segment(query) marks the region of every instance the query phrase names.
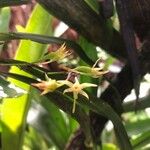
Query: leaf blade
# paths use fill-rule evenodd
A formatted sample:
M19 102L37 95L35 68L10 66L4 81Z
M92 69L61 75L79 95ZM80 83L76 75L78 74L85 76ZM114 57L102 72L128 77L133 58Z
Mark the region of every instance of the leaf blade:
M11 150L12 148L11 144L8 143L13 143L13 149L16 150L20 149L23 138L23 132L24 130L26 117L30 103L30 99L28 102L28 95L26 94L18 98L9 99L5 99L5 100L2 107L3 116L2 117L3 126L2 139L2 144L4 149L7 150ZM51 16L47 13L38 5L37 5L32 13L32 14L27 25L25 30L28 32L35 32L40 34L43 33L47 33L48 27L48 25L51 21ZM26 50L27 48L31 50L32 54L38 51L35 49L39 47L40 50L43 50L43 46L38 45L35 43L28 41L29 42L22 41L17 51L16 57L14 57L18 60L34 61L39 57L41 56L41 52L38 52L40 53L36 55L36 57L32 59L31 54ZM30 89L30 85L24 84L16 80L10 79L8 79L12 82L19 86L20 86L28 91ZM28 76L30 76L28 74L15 67L12 67L10 72L14 72ZM40 20L38 19L40 25L35 28L30 28L31 24L37 24L37 18L39 17L43 18ZM43 24L43 26L47 25L47 30L45 26L44 31L41 27ZM15 117L15 122L14 120Z

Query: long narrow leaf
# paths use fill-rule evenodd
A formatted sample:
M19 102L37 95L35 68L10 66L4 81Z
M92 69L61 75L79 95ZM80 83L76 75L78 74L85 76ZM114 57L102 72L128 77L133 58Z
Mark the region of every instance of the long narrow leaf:
M0 8L3 7L12 6L19 5L26 4L32 1L30 0L1 0L0 3Z
M116 133L117 138L118 142L120 145L121 150L132 150L131 144L128 137L125 129L122 123L120 118L119 117L113 110L109 105L102 101L96 102L97 100L89 102L85 98L81 97L80 97L78 102L80 102L76 104L79 105L83 107L83 108L86 107L95 112L106 117L112 121L113 122ZM53 92L55 93L50 93L46 95L46 96L52 100L52 102L62 109L66 112L71 114L72 104L70 103L74 100L68 96L64 96L61 92ZM79 111L77 107L76 113L72 115L80 122L79 118L78 117L79 115L75 114ZM68 105L63 102L63 101L67 101ZM91 99L94 100L93 96ZM66 107L67 106L69 107ZM70 109L67 109L68 108Z
M138 150L142 148L144 148L142 147L150 143L150 130L147 132L142 133L140 136L139 136L133 140L132 139L133 148Z
M150 99L150 95L147 96L142 98L140 98L138 103L136 107L136 110L142 110L146 108L150 107L150 101L149 103ZM135 111L135 101L129 101L131 102L127 102L123 104L123 108L125 113L128 112L134 111L133 112Z
M46 69L36 65L32 63L30 63L23 61L16 60L10 59L0 59L0 65L9 66L15 66L19 68L19 69L28 73L31 75L32 75L37 78L39 78L43 80L45 80L45 72L50 78L59 79L63 79L67 77L67 73L63 72L48 72L50 71Z
M120 146L121 150L132 150L132 147L127 134L125 129L122 123L120 118L108 104L102 101L99 101L93 98L90 99L92 99L91 103L87 103L89 102L82 100L84 101L80 101L80 103L85 105L89 107L89 109L90 109L95 112L103 116L109 118L107 119L111 120L114 126L114 129L116 134L117 140Z
M86 3L98 14L99 12L99 8L98 1L96 0L91 0L93 1L89 0L85 0Z
M39 43L46 44L54 43L59 44L63 44L65 42L67 46L75 50L75 51L83 61L84 61L88 64L91 65L95 64L94 63L86 54L80 46L76 43L70 40L61 38L53 37L42 35L27 33L17 33L11 32L13 33L0 33L0 40L2 41L6 41L10 40L19 39L31 40Z
M134 135L138 135L138 134L150 131L150 125L149 127L150 123L150 119L149 118L145 119L139 120L135 122L135 120L133 123L133 121L129 123L127 123L126 122L125 127L127 131L130 136Z

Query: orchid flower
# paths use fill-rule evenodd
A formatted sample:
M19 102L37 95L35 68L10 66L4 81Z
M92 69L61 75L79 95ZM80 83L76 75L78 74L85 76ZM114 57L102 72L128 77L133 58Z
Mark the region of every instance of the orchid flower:
M46 75L46 81L41 81L38 83L33 83L31 84L41 90L42 90L44 91L40 94L42 95L47 94L49 92L53 92L54 91L58 88L64 85L63 82L55 81L57 80L49 78L46 74L45 77Z
M76 112L75 111L76 105L76 100L78 99L78 95L80 94L84 96L88 99L89 99L89 98L88 94L84 91L83 90L84 88L91 87L97 87L97 85L95 84L88 83L84 83L80 84L76 76L75 79L75 83L73 83L69 81L65 80L67 81L63 83L66 84L68 87L69 85L69 88L64 90L64 93L71 92L73 93L73 97L74 101L73 104L72 113Z
M66 46L64 42L59 49L53 52L48 53L47 55L43 56L42 60L39 61L47 61L43 64L47 63L61 60L65 58L66 57L72 53L68 53L70 52L66 50Z
M100 67L95 67L97 64L99 60L99 58L92 67L84 66L80 66L70 70L73 70L71 71L78 73L93 77L93 78L97 78L104 74L108 73L108 71L103 71L103 67L98 68Z

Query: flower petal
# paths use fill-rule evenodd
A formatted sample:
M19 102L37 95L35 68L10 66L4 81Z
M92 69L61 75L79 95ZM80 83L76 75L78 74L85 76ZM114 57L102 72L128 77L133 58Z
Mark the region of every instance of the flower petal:
M45 72L45 77L46 81L50 81L51 80Z
M65 89L63 93L72 92L73 92L71 88L67 88L69 89Z
M81 85L83 90L83 88L92 87L97 87L97 85L96 84L86 83L82 83Z
M81 92L80 90L80 94L87 98L88 100L89 98L89 97L87 93L82 90Z
M40 83L32 83L31 85L40 89L41 90L43 90L45 87L45 81L41 81Z
M50 92L51 91L45 90L39 95L44 95Z
M93 71L100 71L104 68L102 67L98 68L92 68Z

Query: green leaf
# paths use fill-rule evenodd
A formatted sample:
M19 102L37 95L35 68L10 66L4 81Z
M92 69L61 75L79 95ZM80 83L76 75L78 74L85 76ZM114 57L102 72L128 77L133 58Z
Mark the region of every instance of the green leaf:
M102 144L102 150L118 150L118 148L114 145L110 143L104 143L106 144Z
M79 43L79 44L82 48L88 57L90 57L93 62L95 63L95 62L98 58L97 53L96 46L91 43L84 38L85 37L80 36L78 43ZM97 84L97 86L99 82L98 79L95 79L88 76L80 76L80 80L81 82L90 83ZM88 88L88 92L89 91L95 95L96 97L97 93L97 88ZM79 66L78 64L77 68L84 65L85 67L86 65L88 69L87 63L83 62L83 61L82 57L79 62Z
M97 101L99 100L93 101L92 99L92 104L90 109L95 112L103 116L109 118L107 119L111 120L114 126L114 128L116 135L117 140L120 146L120 149L123 150L132 150L132 147L127 134L125 129L122 123L120 118L108 104L103 102L104 101ZM86 101L81 101L84 102Z
M60 149L64 149L65 146L70 135L70 134L67 127L67 123L64 118L63 115L57 107L52 103L46 97L40 96L39 91L35 90L32 90L32 93L30 94L31 98L32 98L41 104L46 111L46 113L40 116L38 120L38 126L40 129L42 135L44 135L49 138L49 139L46 140L49 141L50 138L54 144ZM35 129L37 124L37 122L35 125Z
M133 140L132 141L133 148L136 150L137 149L138 150L142 148L148 144L150 143L150 130L148 131L143 133L139 136Z
M80 123L81 127L83 130L85 134L86 136L87 134L87 141L90 142L91 142L92 138L89 132L88 126L89 122L88 117L84 111L78 108L77 111L78 109L78 113L76 114L72 114L72 103L67 101L66 102L61 100L65 99L64 98L63 95L59 96L56 98L55 96L58 96L54 94L54 96L55 97L51 97L51 96L47 98L50 100L56 105L63 110L68 113L76 119ZM12 78L14 78L15 79L23 82L30 85L32 83L38 82L37 81L29 77L23 76L24 75L20 75L13 73L5 73L1 72L2 75L6 75L6 74ZM60 102L59 100L58 98L60 98ZM55 100L57 99L58 101ZM30 92L31 94L31 91Z
M84 38L85 37L80 36L79 39L78 43L81 47L86 55L94 62L97 60L97 55L96 46L91 43ZM88 76L80 76L80 82L85 83L89 83L98 84L98 80L90 77ZM85 123L83 124L84 128L88 128L86 130L88 131L88 135L85 136L89 137L87 136L92 137L90 122L88 126L87 123ZM85 68L89 68L89 66L87 66L88 64L89 63L85 62L84 61L80 56L80 60L78 64L77 68L83 65L87 67ZM97 88L88 88L88 91L92 93L94 95L96 95L97 91ZM88 140L87 141L88 143Z
M23 150L45 150L49 149L51 145L49 145L45 142L47 141L44 141L43 136L39 133L38 133L36 129L35 129L30 126L29 126L27 131L25 133L25 139L23 145Z
M148 131L146 132L150 131L150 120L148 117L147 119L141 120L137 120L136 122L134 121L135 122L126 123L125 126L129 135L135 135L139 134L143 132L144 132Z
M3 7L12 6L19 5L26 4L32 1L28 0L1 0L0 3L0 8Z
M132 148L128 137L125 129L122 123L120 118L108 104L102 101L100 101L94 97L90 97L90 99L93 101L88 101L83 97L79 97L78 102L77 100L77 105L81 106L83 108L87 107L88 108L92 111L93 111L103 116L104 116L112 121L114 125L114 127L116 134L117 139L120 146L121 150L132 150ZM70 96L66 95L64 95L60 92L52 92L54 93L49 93L46 95L45 96L49 98L51 98L52 102L60 108L64 110L66 112L73 115L72 116L77 120L80 122L79 117L78 119L78 114L80 109L77 106L76 110L76 113L72 114L72 105L73 100ZM63 100L63 104L62 102ZM66 104L65 102L66 100Z
M28 94L26 94L18 98L8 99L4 99L4 102L2 108L2 114L3 112L2 121L3 126L2 139L2 143L3 149L8 150L12 150L12 146L13 144L13 149L16 150L21 149L22 142L24 133L24 129L26 120L26 116L30 105L30 99L28 99ZM50 27L51 19L52 17L42 8L38 5L34 8L34 9L25 29L26 32L29 32L43 34L49 34L51 30ZM21 41L15 57L17 60L21 60L31 62L37 61L44 53L46 48L46 45L44 45L36 43L29 41ZM28 91L30 90L30 86L19 81L11 79L8 80L12 82L16 85ZM22 74L28 76L30 76L28 74L15 67L12 67L10 71L10 72L14 73Z
M146 108L150 107L150 102L149 104L150 96L150 95L145 96L147 97L140 98L136 107L136 110L142 110ZM127 102L123 104L124 112L127 113L125 112L129 112L133 111L134 113L135 109L135 101L129 101L131 102Z
M98 1L96 0L84 0L98 15L99 12L99 8Z
M9 77L17 80L24 83L25 85L29 84L30 85L32 83L34 83L38 81L30 77L23 75L13 73L1 72L0 70L0 74L4 76L9 76Z
M122 150L128 150L132 149L125 129L122 123L120 118L108 104L102 101L100 101L94 97L90 97L91 100L92 98L92 101L88 101L83 97L79 97L79 100L77 101L77 105L81 106L83 108L87 107L88 108L92 111L93 111L101 115L106 117L112 121L114 125L114 130L115 128L116 135L118 142L119 143ZM83 116L84 114L78 106L76 109L76 113L72 114L72 105L73 99L70 97L66 95L64 95L60 92L52 92L54 93L49 93L45 95L48 99L49 99L57 106L64 111L68 113L73 117L79 122L82 120L79 116ZM25 82L24 80L23 82ZM14 77L15 79L15 76Z
M32 40L32 41L44 44L48 44L52 43L61 44L66 43L67 46L73 49L74 49L74 51L78 54L80 58L88 64L91 65L95 64L94 63L90 58L91 57L88 57L82 48L76 43L70 40L65 39L61 38L54 37L42 35L37 34L25 33L17 33L11 32L13 33L0 33L0 40L2 41L6 41L10 40L19 39Z
M8 29L10 17L10 8L2 8L4 9L0 9L0 21L1 19L0 24L0 32L8 32ZM3 44L0 44L0 54L2 49L3 48Z
M61 79L62 79L66 78L67 74L66 72L51 72L48 70L44 68L37 66L39 65L34 65L33 63L29 63L24 61L15 60L11 59L0 59L0 64L6 66L15 66L21 69L21 70L26 72L34 76L35 77L39 78L43 80L45 80L45 73L51 78L58 79L56 80ZM0 71L1 73L6 75L7 73Z

